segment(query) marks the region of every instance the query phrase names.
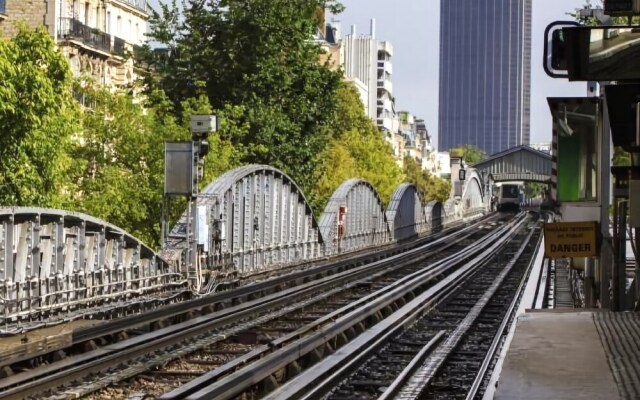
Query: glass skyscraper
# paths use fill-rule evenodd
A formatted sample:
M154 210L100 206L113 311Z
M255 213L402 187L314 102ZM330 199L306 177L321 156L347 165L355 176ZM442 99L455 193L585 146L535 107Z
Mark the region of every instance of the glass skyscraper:
M531 0L441 0L440 39L439 124L439 136L438 147L442 152L459 145L472 144L491 154L522 144L528 144L530 139L531 16Z

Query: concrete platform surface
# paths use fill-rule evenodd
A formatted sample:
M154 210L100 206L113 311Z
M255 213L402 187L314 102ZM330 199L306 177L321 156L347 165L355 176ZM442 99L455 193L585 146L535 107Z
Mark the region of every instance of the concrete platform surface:
M494 398L499 400L526 399L568 399L572 400L587 399L640 399L640 313L614 313L603 311L582 311L572 310L560 311L549 310L528 312L518 318L516 330L500 375Z

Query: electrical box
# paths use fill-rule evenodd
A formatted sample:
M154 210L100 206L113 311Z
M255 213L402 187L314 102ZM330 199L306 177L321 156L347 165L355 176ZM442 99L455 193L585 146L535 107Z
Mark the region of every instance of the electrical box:
M165 173L164 192L165 196L179 195L190 196L194 195L196 189L194 175L194 149L193 142L165 142Z
M640 180L630 180L629 183L629 226L632 228L640 228Z
M197 134L206 134L217 130L217 117L214 115L193 115L190 119L190 129L192 133Z

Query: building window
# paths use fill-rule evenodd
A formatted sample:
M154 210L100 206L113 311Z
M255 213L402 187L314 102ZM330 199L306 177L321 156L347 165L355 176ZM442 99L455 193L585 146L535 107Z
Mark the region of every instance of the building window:
M84 19L84 24L86 25L90 25L89 19L90 15L90 9L88 1L86 4L85 2Z
M117 16L116 25L116 30L115 34L118 36L121 35L122 29L122 20L121 16Z

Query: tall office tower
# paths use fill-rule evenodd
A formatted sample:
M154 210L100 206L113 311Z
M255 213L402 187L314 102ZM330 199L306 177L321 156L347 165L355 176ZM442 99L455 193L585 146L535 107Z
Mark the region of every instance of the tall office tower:
M530 135L531 18L532 10L531 0L441 0L440 37L439 133L438 148L442 150L465 144L472 144L491 154L516 146L529 143Z

